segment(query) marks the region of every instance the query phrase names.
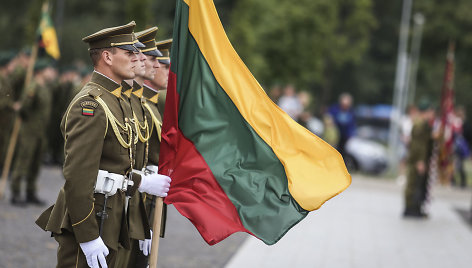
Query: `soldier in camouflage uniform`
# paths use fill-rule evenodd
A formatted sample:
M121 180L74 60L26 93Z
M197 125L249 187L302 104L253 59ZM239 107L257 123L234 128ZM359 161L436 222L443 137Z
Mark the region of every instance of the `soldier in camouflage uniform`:
M1 114L0 119L0 123L2 127L0 130L0 165L2 169L9 144L11 134L15 115L13 108L13 104L20 99L23 88L29 56L22 52L11 58L5 56L0 76L0 110Z
M7 152L7 148L9 143L9 138L11 130L11 125L13 121L14 116L14 112L12 108L12 105L14 101L13 96L13 91L8 78L9 74L8 68L8 64L11 60L10 57L3 56L0 60L0 124L2 127L0 130L0 167L3 167L5 156Z
M50 120L50 126L48 129L48 162L50 164L62 164L64 159L63 150L64 141L62 135L60 128L60 123L69 103L74 95L72 95L74 90L79 87L80 79L80 75L76 70L70 69L62 72L57 82L53 86L53 99L52 101L54 104L51 111Z
M21 181L26 178L26 202L38 205L45 204L37 197L36 190L36 183L42 159L42 154L47 142L46 136L52 103L52 93L50 87L51 82L55 80L57 76L56 70L45 60L38 60L35 65L35 71L34 80L28 88L24 92L19 102L15 103L14 108L19 113L22 123L16 152L16 156L12 171L11 192L12 192L11 203L15 205L22 205L25 203L20 199Z
M426 197L427 185L428 179L429 163L432 151L433 137L431 122L434 118L434 111L431 107L429 101L425 100L421 100L418 107L420 111L420 114L413 124L409 149L409 155L407 161L407 185L405 191L405 209L403 215L406 217L413 217L422 218L428 216L421 210Z

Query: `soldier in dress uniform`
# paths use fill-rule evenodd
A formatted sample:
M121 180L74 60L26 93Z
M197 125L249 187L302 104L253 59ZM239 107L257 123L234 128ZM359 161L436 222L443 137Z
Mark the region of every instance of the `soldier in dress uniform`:
M144 79L153 79L155 72L155 68L159 67L159 63L155 57L163 55L156 49L154 42L157 27L153 27L135 34L139 40L138 44L143 44L139 48L138 59L137 64L134 69L136 75L133 80L127 80L123 82L123 91L133 110L133 121L137 135L135 138L136 148L135 167L135 172L141 173L146 172L146 168L148 160L148 142L150 135L149 123L152 119L145 115L145 98L142 97ZM150 248L151 239L139 239L136 237L131 237L131 250L119 249L117 260L117 267L147 267L147 260L141 251L142 249L147 256ZM144 203L147 197L147 194L135 194L130 201L130 208L133 207L137 210L144 207ZM144 221L148 222L147 217ZM145 210L143 214L147 215ZM133 216L138 218L138 215Z
M61 123L61 128L65 142L65 158L63 170L65 183L58 196L56 203L44 212L36 222L43 230L50 231L59 245L57 256L57 267L104 267L114 267L119 244L126 249L130 247L131 230L145 230L146 226L134 227L129 215L133 213L128 206L129 197L138 191L161 196L166 196L170 186L170 177L153 174L136 174L132 172L134 160L132 114L131 107L122 97L121 81L134 78L133 66L137 60L137 49L134 45L137 41L133 33L135 22L124 25L104 29L82 39L89 44L89 51L94 67L94 72L91 79L71 101ZM150 238L149 232L137 234L140 239Z
M149 149L148 158L149 165L154 165L157 167L159 159L162 119L164 112L164 108L163 108L165 101L165 95L167 87L170 63L169 50L172 43L172 39L168 39L160 42L156 42L156 46L163 55L158 57L159 65L153 79L149 79L145 80L144 85L143 95L146 99L146 107L148 116L152 118L151 135L149 142ZM146 207L149 214L149 218L152 220L154 218L155 196L146 200ZM160 237L164 237L166 222L166 217L167 207L164 203L160 234Z
M13 164L11 187L11 203L14 205L23 205L24 203L20 196L21 186L21 181L26 178L26 202L38 205L44 205L44 202L37 197L36 188L36 183L42 161L43 152L46 148L47 142L46 134L49 126L48 123L50 117L52 104L52 95L51 84L57 77L57 71L51 64L51 62L45 59L40 59L36 61L34 68L35 73L34 79L28 88L25 89L19 101L13 104L13 109L17 111L22 120L15 160Z
M162 52L163 56L158 58L159 62L161 63L161 67L159 70L159 75L155 76L156 81L154 82L159 88L159 94L158 105L159 111L163 117L164 113L167 90L168 79L170 64L170 49L172 45L172 39L165 40L159 41L156 43L157 48Z

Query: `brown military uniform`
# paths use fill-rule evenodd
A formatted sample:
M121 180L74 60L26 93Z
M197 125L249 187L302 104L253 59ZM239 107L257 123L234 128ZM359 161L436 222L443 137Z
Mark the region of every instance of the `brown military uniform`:
M140 85L135 84L134 88L133 95L142 100L141 103L144 110L144 117L148 125L148 130L149 138L146 143L145 164L157 166L159 158L160 136L162 121L161 117L157 108L157 99L158 101L157 93L149 94L152 90L145 85L143 87L136 89ZM143 254L139 248L138 240L134 240L132 243L131 250L125 252L119 253L117 264L123 267L134 268L143 268L147 267L148 261L148 257L143 255ZM154 211L156 197L148 194L142 194L141 196L144 202L150 225L152 226L152 221L154 217ZM160 233L163 238L163 234L165 225L165 206L162 211L164 212ZM143 92L146 92L150 99L146 99ZM154 235L158 235L160 234L155 232ZM132 199L137 199L133 197Z
M158 57L158 59L161 64L169 66L170 64L170 51L172 44L173 39L166 39L168 40L163 40L156 42L156 47L161 51L163 55L162 57ZM167 92L167 89L159 89L158 108L159 112L163 118L165 108L165 104Z
M104 198L103 194L94 193L94 188L97 178L98 170L105 170L109 172L124 175L130 173L132 158L130 154L130 148L132 142L131 109L128 104L121 96L121 86L95 71L91 80L72 100L62 120L61 127L65 142L65 159L63 171L65 180L65 184L59 193L56 203L44 212L36 222L43 230L50 231L59 243L58 258L58 267L73 267L67 265L73 263L79 265L85 261L83 254L79 247L78 243L86 242L96 239L99 235L100 218L96 213L103 210ZM126 193L118 189L116 194L107 198L107 208L108 218L103 221L102 239L110 250L107 261L112 268L118 245L129 248L129 238L132 236L142 240L150 234L144 231L147 226L138 226L133 222L128 220L125 213ZM134 175L133 180L136 184L128 191L133 194L140 183L140 175Z
M155 91L146 85L143 85L143 95L147 100L145 105L146 111L146 117L151 118L150 127L150 134L148 156L148 161L149 165L158 165L160 148L161 134L162 120L161 116L159 112L158 105L159 94ZM146 210L148 211L151 225L152 227L152 220L154 216L155 197L146 199ZM161 236L163 236L165 225L165 216L166 210L164 205L163 212L163 222L161 225Z
M433 142L432 135L432 129L428 122L424 120L420 120L415 122L412 129L408 160L407 161L408 170L407 171L407 185L405 191L405 214L421 214L421 209L426 197L429 163L432 151L432 146ZM417 163L421 161L424 162L426 167L424 174L420 174L417 169Z
M157 93L159 93L158 102L157 107L158 105L158 109L162 118L164 117L165 103L166 99L167 91L166 89L162 89Z
M157 165L158 160L154 161L158 156L158 151L152 151L156 144L158 145L160 139L152 140L153 123L153 119L147 109L148 105L146 100L143 96L143 88L135 81L133 85L133 93L129 98L132 107L135 114L136 131L139 139L137 145L136 167L145 167L149 165ZM132 241L131 250L120 250L117 262L118 267L132 267L134 268L147 267L148 259L139 248L139 240ZM163 57L162 53L157 50L154 39L157 31L157 27L152 27L140 32L134 33L143 46L139 50L148 57ZM151 217L151 207L154 202L154 196L142 194L139 201L144 201L146 205L147 216ZM132 204L136 206L137 198L136 196L132 198ZM141 146L144 150L140 149Z
M131 109L130 113L131 113L130 121L133 128L133 170L141 170L144 166L147 140L143 142L143 137L146 138L147 126L146 128L147 123L144 118L143 109L141 105L141 100L131 93L133 89L125 82L121 84L127 86L122 89L124 99L125 99ZM143 200L144 193L136 192L136 194L131 197L129 203L130 239L143 240L142 233L149 234L150 228Z
M161 135L162 119L158 108L158 104L159 94L155 91L146 85L143 85L143 95L146 99L146 116L151 119L150 125L151 135L149 142L149 146L148 161L150 165L158 165L159 160L159 156Z
M147 164L148 158L148 142L150 134L149 124L150 120L145 115L145 100L142 96L143 89L135 80L132 87L126 82L122 82L123 89L123 93L126 97L125 99L129 102L133 112L133 120L135 132L135 143L136 153L134 169L141 171ZM131 235L131 250L119 249L117 260L117 267L140 267L137 263L137 256L142 254L139 248L138 240L144 240ZM148 225L147 230L150 230L148 215L144 206L146 199L148 199L149 195L145 193L139 193L130 198L130 211L139 211L143 214L131 214L129 218L137 218L143 215L146 217L142 221ZM146 268L147 263L143 264Z

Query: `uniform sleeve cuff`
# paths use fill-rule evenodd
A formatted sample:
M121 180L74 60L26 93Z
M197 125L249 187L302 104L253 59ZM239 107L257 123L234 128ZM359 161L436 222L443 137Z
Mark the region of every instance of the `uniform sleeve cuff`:
M136 192L141 183L142 177L141 179L141 175L133 172L132 178L133 184L133 185L128 187L127 191L127 195L129 196L133 196Z
M91 215L83 221L78 224L73 225L73 231L77 242L80 243L87 242L97 238L99 235L99 230L97 221L95 215L95 209L94 209Z

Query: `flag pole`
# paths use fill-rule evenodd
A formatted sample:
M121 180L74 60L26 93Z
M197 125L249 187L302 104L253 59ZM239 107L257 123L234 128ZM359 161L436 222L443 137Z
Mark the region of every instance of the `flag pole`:
M10 168L14 154L15 149L18 137L22 122L21 118L17 113L16 115L12 132L10 138L7 153L4 162L0 184L0 199L3 199L7 180L8 178ZM38 50L38 45L35 40L32 50L31 56L28 67L25 79L23 90L29 87L32 79L34 67L37 58Z
M159 241L160 237L159 233L161 228L161 224L163 207L163 198L161 197L157 197L155 211L153 219L153 226L152 230L154 230L154 234L152 238L151 249L151 251L149 259L149 268L157 268L158 253Z

